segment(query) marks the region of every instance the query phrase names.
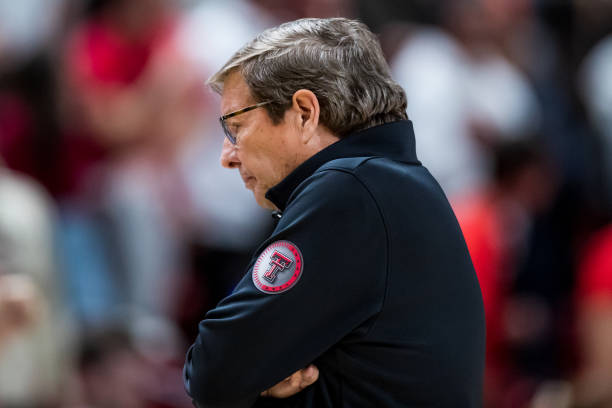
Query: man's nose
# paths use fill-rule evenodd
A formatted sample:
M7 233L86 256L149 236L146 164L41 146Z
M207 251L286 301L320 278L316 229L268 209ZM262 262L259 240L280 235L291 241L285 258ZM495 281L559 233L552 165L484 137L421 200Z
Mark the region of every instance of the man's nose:
M237 155L237 151L234 145L225 137L220 157L220 162L223 167L230 169L235 168L239 166L240 162Z

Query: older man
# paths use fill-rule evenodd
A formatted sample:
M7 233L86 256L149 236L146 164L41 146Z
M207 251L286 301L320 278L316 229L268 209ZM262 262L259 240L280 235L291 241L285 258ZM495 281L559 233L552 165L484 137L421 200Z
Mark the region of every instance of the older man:
M239 50L209 82L222 95L221 122L226 137L221 156L221 165L238 171L260 205L275 210L280 219L272 235L262 243L233 293L207 314L199 326L199 335L188 353L184 372L186 389L198 407L288 406L293 407L480 407L484 348L484 320L479 286L458 224L440 187L416 158L413 127L406 117L406 96L391 78L377 39L362 23L341 18L297 20L266 31Z

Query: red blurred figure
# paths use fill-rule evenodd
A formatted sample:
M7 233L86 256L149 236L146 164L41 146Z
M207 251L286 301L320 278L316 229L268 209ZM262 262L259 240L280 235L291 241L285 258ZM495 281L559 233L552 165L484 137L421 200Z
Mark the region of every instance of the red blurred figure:
M202 107L197 103L201 90L196 87L195 74L174 47L173 38L177 21L168 1L152 0L137 2L115 0L107 2L104 8L83 24L73 34L68 48L65 80L77 114L70 119L84 119L82 124L95 136L97 141L107 148L115 151L135 147L142 149L144 145L165 151L162 155L168 157L168 148L172 151L179 145L183 135L192 124L195 111Z
M520 390L514 395L510 395L509 390L519 379L514 371L509 351L509 342L534 335L538 331L537 306L529 302L511 301L510 291L522 252L525 248L528 234L533 217L551 202L554 184L544 159L536 146L530 141L504 143L495 149L495 181L485 190L458 200L453 206L462 229L479 281L483 297L487 330L485 384L485 407L506 407L517 406L517 399L523 402L530 397Z
M582 364L575 382L576 403L580 406L589 407L612 407L612 330L612 224L595 235L586 246L579 271L577 286L577 305L579 321L578 326L579 343Z

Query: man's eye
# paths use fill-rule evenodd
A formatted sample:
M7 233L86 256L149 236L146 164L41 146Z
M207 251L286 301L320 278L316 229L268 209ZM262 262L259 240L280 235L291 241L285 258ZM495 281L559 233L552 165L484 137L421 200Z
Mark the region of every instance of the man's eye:
M236 124L230 124L229 127L230 127L230 131L234 134L236 134L238 131L240 127L240 125Z

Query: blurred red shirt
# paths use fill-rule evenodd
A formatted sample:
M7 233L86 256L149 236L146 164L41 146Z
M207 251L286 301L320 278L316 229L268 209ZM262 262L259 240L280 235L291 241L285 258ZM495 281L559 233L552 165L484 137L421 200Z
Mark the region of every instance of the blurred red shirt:
M612 300L612 224L595 235L586 246L580 267L578 281L577 299L579 306L584 306L588 303L600 300Z

